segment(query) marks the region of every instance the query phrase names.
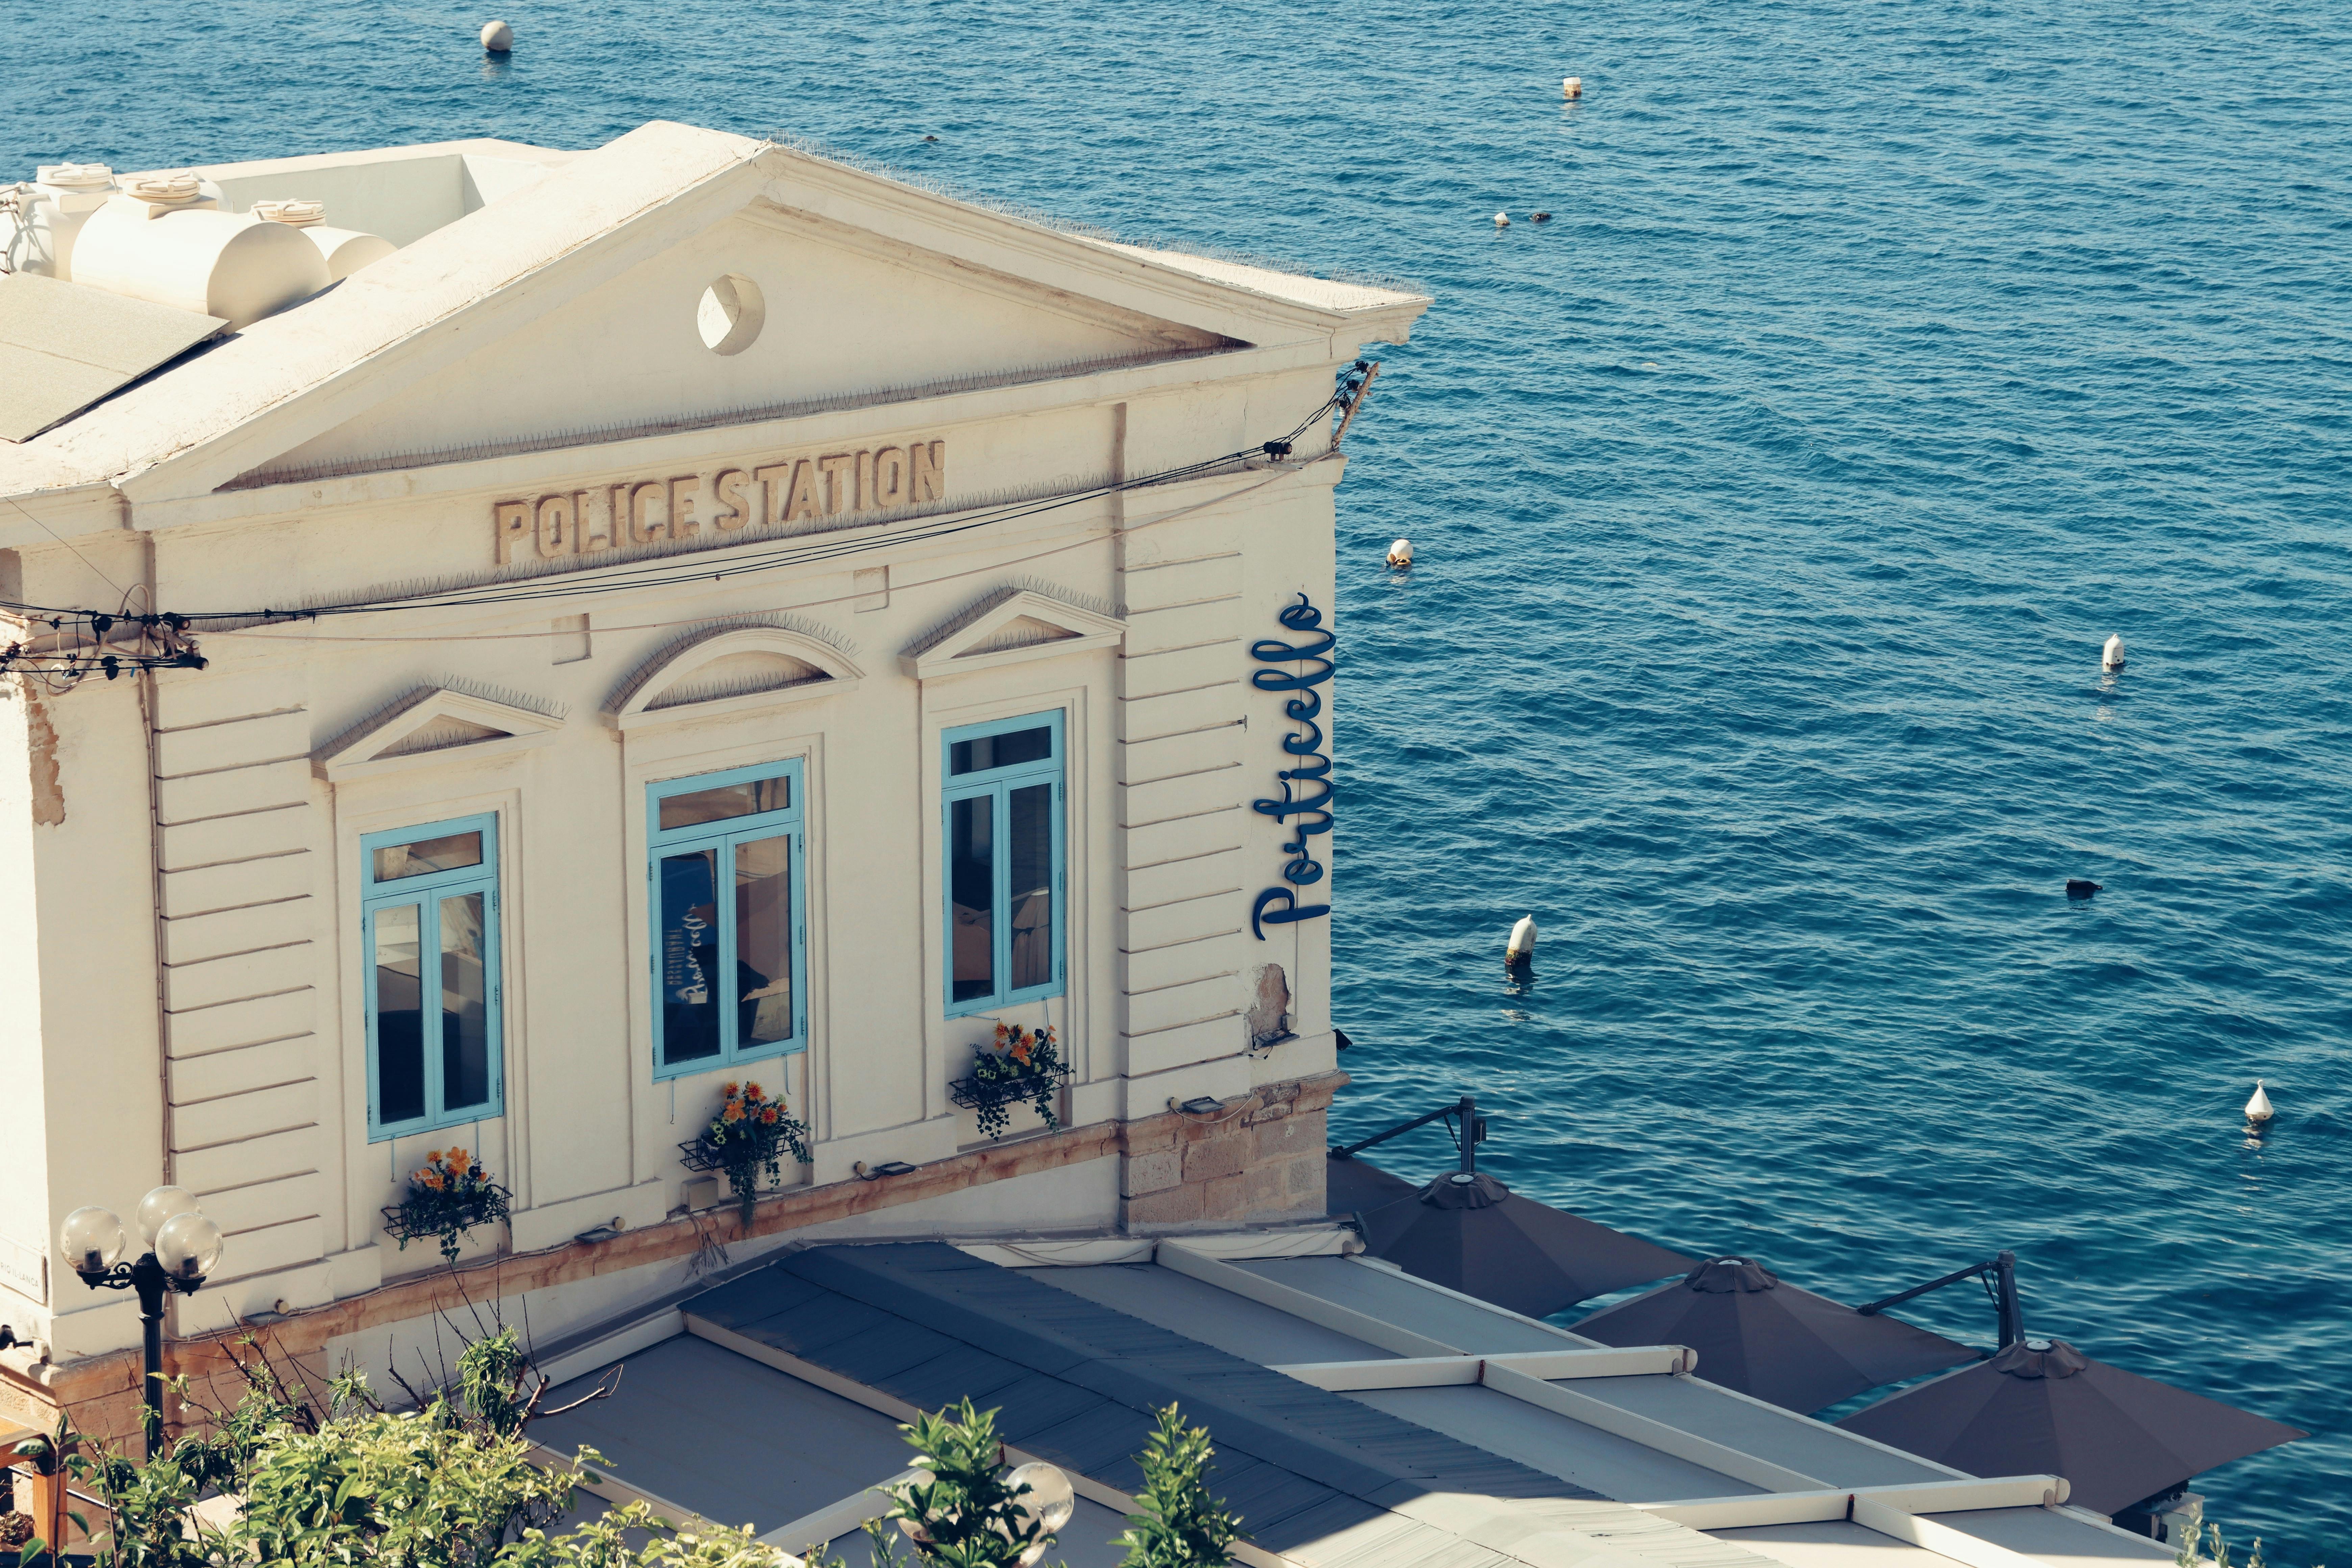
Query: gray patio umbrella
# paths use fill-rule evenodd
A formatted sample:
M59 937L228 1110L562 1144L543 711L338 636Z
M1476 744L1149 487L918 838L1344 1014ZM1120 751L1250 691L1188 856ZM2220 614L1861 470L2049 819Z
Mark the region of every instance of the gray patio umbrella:
M1327 1157L1327 1213L1337 1216L1369 1211L1414 1194L1415 1184L1358 1158Z
M1465 1170L1440 1177L1412 1194L1364 1214L1366 1249L1410 1273L1528 1316L1542 1317L1597 1295L1686 1269L1694 1259L1514 1194L1496 1177Z
M2031 1339L2011 1345L1991 1359L1891 1396L1836 1424L1845 1429L1980 1476L2055 1473L2071 1482L2071 1502L2109 1515L2221 1464L2308 1435L2305 1432L2091 1359L2063 1341Z
M1577 1333L1613 1345L1682 1344L1697 1352L1697 1375L1799 1413L1810 1413L1871 1388L1978 1359L1973 1349L1888 1317L1862 1315L1850 1307L1782 1281L1762 1265L1745 1258L1723 1258L1705 1261L1684 1278L1593 1314L1573 1325Z

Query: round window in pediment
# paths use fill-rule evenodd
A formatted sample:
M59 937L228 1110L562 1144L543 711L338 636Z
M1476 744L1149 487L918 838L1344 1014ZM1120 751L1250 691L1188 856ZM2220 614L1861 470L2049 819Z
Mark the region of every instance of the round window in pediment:
M757 340L764 324L764 300L759 288L750 279L732 273L717 278L703 292L698 308L697 323L702 342L715 353L730 356L741 353Z

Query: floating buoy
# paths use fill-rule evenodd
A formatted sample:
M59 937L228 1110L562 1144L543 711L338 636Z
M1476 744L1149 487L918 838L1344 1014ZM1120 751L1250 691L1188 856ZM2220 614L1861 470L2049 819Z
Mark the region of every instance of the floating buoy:
M935 142L939 141L937 134L926 134L921 140L925 142Z
M2084 879L2069 879L2065 885L2066 893L2070 900L2088 899L2103 889L2101 885Z
M1530 916L1524 916L1512 929L1507 951L1507 963L1522 963L1531 958L1537 941L1538 931L1536 923Z
M513 41L513 30L504 20L492 20L484 26L480 34L480 42L485 51L500 54L510 52Z
M1393 542L1388 552L1387 565L1393 570L1408 569L1412 564L1413 548L1409 539L1401 538Z
M2126 662L2125 644L2119 634L2113 634L2106 640L2103 647L2102 660L2103 668L2112 669L2123 668Z
M1546 211L1538 211L1531 214L1531 221L1539 224L1550 221L1552 215Z
M1574 77L1563 78L1563 98L1569 100L1580 99L1582 89L1581 78Z
M1509 226L1510 221L1506 213L1498 211L1495 216L1493 221L1496 227L1499 229Z
M2263 1086L2263 1080L2258 1079L2257 1086L2244 1108L2244 1114L2248 1123L2259 1126L2273 1119L2274 1110Z

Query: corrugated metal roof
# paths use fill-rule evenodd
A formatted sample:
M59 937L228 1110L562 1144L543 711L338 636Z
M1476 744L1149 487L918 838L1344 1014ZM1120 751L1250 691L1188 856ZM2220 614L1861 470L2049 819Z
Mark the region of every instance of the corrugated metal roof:
M1213 1483L1262 1545L1279 1552L1367 1522L1396 1504L1434 1492L1503 1498L1598 1497L1554 1477L1322 1389L939 1243L821 1247L797 1253L687 1303L687 1314L926 1409L969 1395L993 1407L1007 1442L1126 1491L1140 1485L1132 1459L1150 1428L1150 1412L1173 1401L1213 1434L1220 1457Z

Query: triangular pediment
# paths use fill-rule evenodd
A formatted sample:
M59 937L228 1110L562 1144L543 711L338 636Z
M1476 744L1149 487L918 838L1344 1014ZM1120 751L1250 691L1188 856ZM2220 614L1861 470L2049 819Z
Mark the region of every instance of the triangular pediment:
M1251 265L1113 243L966 203L821 154L658 121L562 161L520 186L42 438L55 467L147 452L121 484L137 505L187 505L225 493L761 423L1222 354L1325 355L1350 342L1401 340L1427 300L1406 290L1300 277Z
M930 679L1118 645L1125 637L1126 622L1038 588L1003 588L979 599L905 651L901 668L920 679Z
M447 686L418 687L350 727L313 752L312 765L317 775L337 782L457 760L469 761L537 745L552 737L562 726L561 712L539 710Z
M661 433L698 421L745 422L831 407L1198 355L1234 345L1219 334L965 264L903 242L758 203L478 347L462 359L271 461L270 472L308 473L376 467L391 459L510 448L590 433L611 439Z
M623 731L685 721L724 717L855 690L864 675L844 649L824 637L784 625L731 623L691 631L656 652L623 682L605 705L607 720Z

